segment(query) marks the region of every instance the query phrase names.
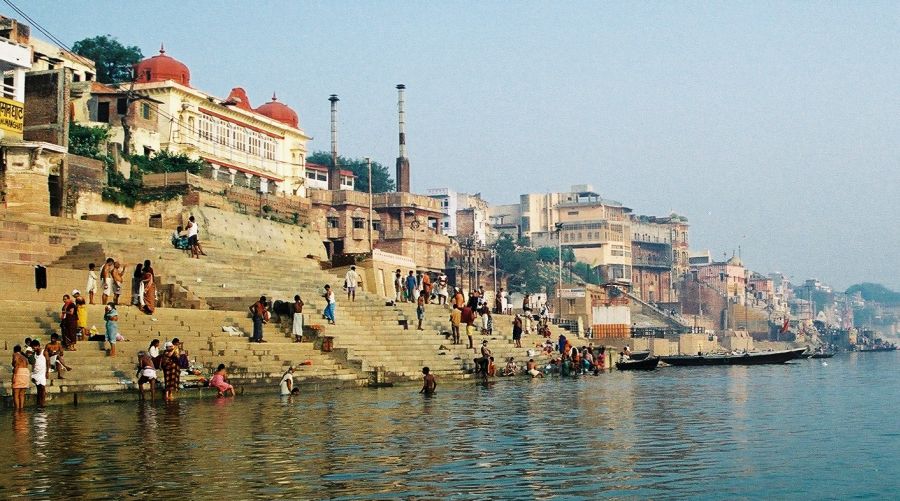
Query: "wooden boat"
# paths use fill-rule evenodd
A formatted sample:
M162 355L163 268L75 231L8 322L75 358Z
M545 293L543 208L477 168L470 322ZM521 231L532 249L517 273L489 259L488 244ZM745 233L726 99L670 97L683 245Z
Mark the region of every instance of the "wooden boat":
M800 357L804 352L806 348L796 348L798 349L767 352L748 353L736 355L727 354L721 355L714 354L706 355L688 355L666 356L661 357L661 361L674 366L705 366L728 365L747 365L780 364Z
M857 350L860 352L880 352L893 351L897 350L897 346L893 345L884 346L873 348L866 348Z
M834 353L814 353L809 356L809 358L816 359L824 359L831 358L836 354Z
M634 361L647 359L650 355L650 351L644 351L640 352L634 352L628 355L630 360Z
M660 357L651 357L638 360L629 360L615 363L617 370L625 371L626 370L652 370L656 369L660 361Z

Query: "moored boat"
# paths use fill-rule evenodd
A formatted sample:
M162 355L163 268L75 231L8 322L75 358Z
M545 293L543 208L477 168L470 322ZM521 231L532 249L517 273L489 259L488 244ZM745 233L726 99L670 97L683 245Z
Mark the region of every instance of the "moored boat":
M800 357L804 352L806 348L799 348L797 349L767 352L746 353L737 355L729 354L720 355L716 354L702 355L687 355L665 356L661 357L661 361L667 364L675 366L704 366L727 365L747 365L780 364Z
M641 352L635 352L631 353L628 355L630 360L634 361L647 359L650 355L650 351L643 351Z
M656 369L660 361L660 357L650 357L638 360L628 360L615 363L617 370L625 371L626 370L652 370Z

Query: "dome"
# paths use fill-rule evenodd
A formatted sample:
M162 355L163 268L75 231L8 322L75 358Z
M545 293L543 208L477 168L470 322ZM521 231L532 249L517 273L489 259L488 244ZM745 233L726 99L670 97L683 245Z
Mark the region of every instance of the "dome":
M236 106L247 111L253 111L252 107L250 104L249 99L244 89L240 87L234 87L231 91L226 100L223 104Z
M271 101L260 106L255 111L260 114L295 128L299 128L299 120L296 112L286 105L277 101L277 98L274 94Z
M135 83L141 83L160 82L171 80L186 86L190 87L190 72L187 66L179 61L165 54L165 48L161 46L159 54L150 58L143 60L135 65Z

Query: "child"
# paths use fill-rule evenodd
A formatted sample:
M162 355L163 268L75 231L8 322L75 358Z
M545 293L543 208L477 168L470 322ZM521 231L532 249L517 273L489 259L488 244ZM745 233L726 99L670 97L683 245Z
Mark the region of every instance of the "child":
M434 395L436 388L436 380L433 374L430 374L430 370L429 367L423 367L422 372L424 376L424 383L422 388L419 393L427 395Z
M422 331L423 329L422 324L424 319L425 313L425 295L420 295L417 300L417 306L416 311L418 322L418 326L417 330Z
M94 296L96 291L97 285L97 276L95 270L95 264L90 262L89 267L89 271L86 290L89 295L89 301L92 306L94 303Z

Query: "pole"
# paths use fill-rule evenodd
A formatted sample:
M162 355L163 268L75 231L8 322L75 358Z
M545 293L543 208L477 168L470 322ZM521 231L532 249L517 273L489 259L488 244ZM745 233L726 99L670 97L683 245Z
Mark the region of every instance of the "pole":
M368 229L369 251L371 254L373 251L373 199L372 176L372 169L370 157L366 157L366 160L368 172L368 198L369 206Z
M496 250L492 249L491 252L493 260L493 271L494 293L494 300L496 304L498 297L497 269Z
M562 237L561 230L561 226L557 226L558 242L558 272L557 301L557 307L556 318L560 319L562 314L561 303L562 274L562 265L561 242Z

